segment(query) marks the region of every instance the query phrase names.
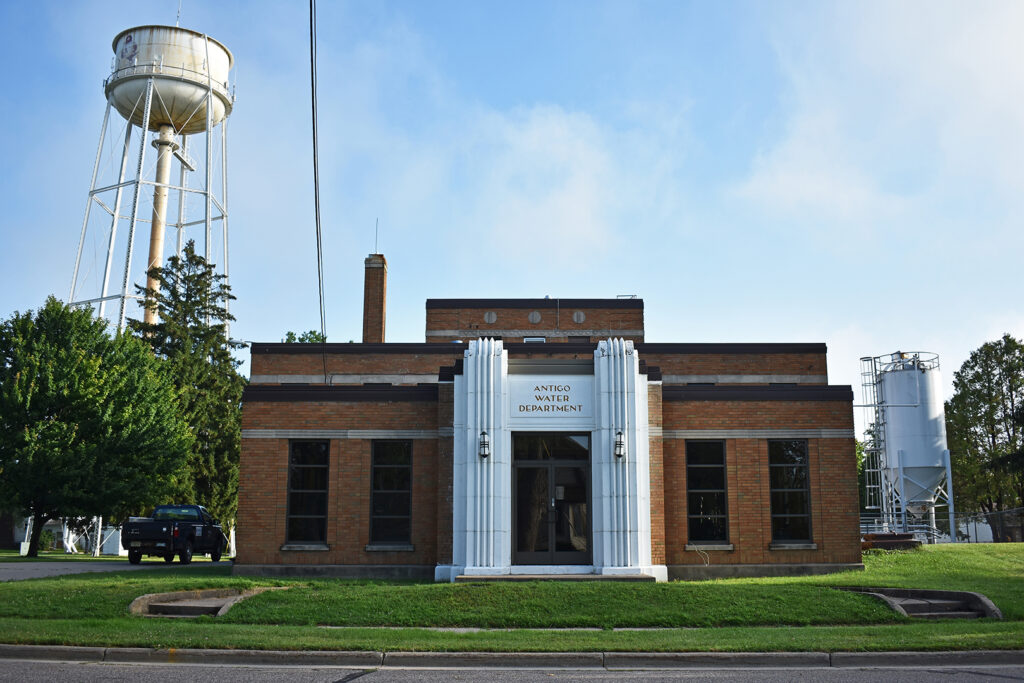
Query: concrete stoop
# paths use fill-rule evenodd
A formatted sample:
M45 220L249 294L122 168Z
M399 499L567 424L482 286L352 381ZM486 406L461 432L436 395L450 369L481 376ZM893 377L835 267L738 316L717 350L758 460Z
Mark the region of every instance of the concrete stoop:
M491 575L458 575L455 580L456 583L474 582L518 582L541 581L583 582L592 581L603 582L656 582L656 577L644 574L614 575L604 575L592 574L513 574Z
M896 613L913 618L930 619L961 619L990 618L1003 619L1001 612L985 595L976 592L915 589L865 587L843 587L839 589L870 595L884 602Z
M258 587L249 590L227 589L211 589L149 594L138 597L129 605L129 612L136 615L165 617L192 618L205 615L214 616L223 616L237 602L268 590L284 590L288 587Z

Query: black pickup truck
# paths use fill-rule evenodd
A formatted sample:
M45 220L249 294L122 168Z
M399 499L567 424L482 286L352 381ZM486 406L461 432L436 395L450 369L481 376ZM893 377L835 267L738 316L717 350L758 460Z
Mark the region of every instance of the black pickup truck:
M219 561L228 542L218 522L214 520L204 507L196 505L164 505L155 507L151 518L141 517L130 517L122 526L122 545L128 552L128 559L131 564L139 564L143 556L160 556L169 564L177 554L182 564L190 563L194 553L204 554L209 553L212 561Z

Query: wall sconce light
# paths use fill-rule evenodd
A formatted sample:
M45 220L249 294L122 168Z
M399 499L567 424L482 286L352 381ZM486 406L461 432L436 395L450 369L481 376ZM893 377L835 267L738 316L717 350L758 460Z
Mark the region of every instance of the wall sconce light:
M625 445L623 432L620 429L616 434L614 446L614 454L617 458L621 458L625 456Z
M478 455L482 458L487 458L490 454L490 443L488 435L486 431L481 431L479 441Z

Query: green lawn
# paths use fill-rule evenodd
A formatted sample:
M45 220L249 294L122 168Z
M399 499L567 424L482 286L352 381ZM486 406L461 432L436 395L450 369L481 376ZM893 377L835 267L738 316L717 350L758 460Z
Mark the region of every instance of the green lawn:
M40 551L37 558L22 557L17 550L0 549L0 563L15 562L58 561L110 562L120 562L127 563L127 556L103 555L95 557L88 553L68 554L61 550ZM143 562L163 565L164 561L160 558L143 558ZM209 561L207 555L193 555L193 562Z
M688 650L781 651L785 650L1024 649L1024 546L1011 544L932 546L916 552L866 554L866 571L823 576L650 584L593 582L437 584L432 583L269 579L231 576L229 567L199 567L179 576L154 563L152 570L70 576L0 584L0 641L120 646L300 649L470 650L513 651ZM897 616L870 597L834 590L838 584L975 590L986 594L1001 608L1007 620L913 622ZM127 605L140 594L210 587L250 587L260 585L289 585L288 591L268 591L236 605L226 617L191 621L127 617ZM467 633L429 631L428 626L510 629ZM597 631L538 631L525 629L595 627ZM663 627L656 631L612 631L621 627Z

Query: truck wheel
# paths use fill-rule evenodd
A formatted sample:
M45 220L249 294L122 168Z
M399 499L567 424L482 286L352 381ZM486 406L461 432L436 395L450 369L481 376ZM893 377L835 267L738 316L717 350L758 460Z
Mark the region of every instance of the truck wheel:
M188 564L191 562L193 554L193 548L192 541L188 540L185 544L179 554L179 559L181 564Z
M172 552L168 553L163 556L164 561L169 564L173 562L175 557L174 553Z
M128 555L128 560L130 564L137 565L141 563L142 555L141 550L129 550Z
M217 562L221 560L222 554L222 550L218 548L210 553L210 558L212 562Z

